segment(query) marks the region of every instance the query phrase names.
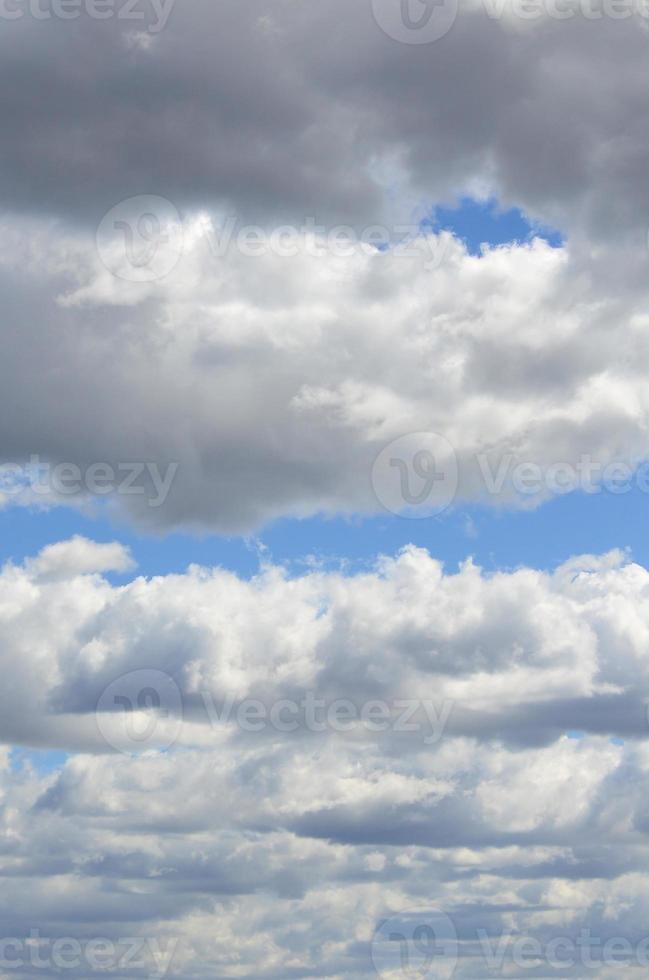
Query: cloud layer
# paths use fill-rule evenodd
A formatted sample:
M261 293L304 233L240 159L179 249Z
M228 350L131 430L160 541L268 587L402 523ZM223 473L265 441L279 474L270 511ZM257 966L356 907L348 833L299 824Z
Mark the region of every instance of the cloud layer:
M271 565L248 583L223 570L192 568L186 574L111 586L99 571L125 568L129 558L121 549L73 538L2 572L1 643L4 673L13 679L2 691L2 739L7 743L79 750L60 770L44 777L26 765L5 779L3 873L13 884L7 935L26 937L34 926L44 938L153 937L163 951L177 941L170 975L181 977L372 976L372 933L382 920L412 907L437 908L450 917L460 941L458 976L484 977L487 948L480 947L478 927L491 937L527 935L543 946L588 927L601 946L611 938L625 937L638 971L648 895L637 865L646 852L647 697L646 645L649 628L649 572L616 554L575 559L550 574L527 569L488 576L469 563L452 575L425 552L412 548L353 577L315 570L295 579ZM404 727L402 709L383 728L346 712L322 713L342 700L351 705L419 703ZM284 703L274 721L248 728L236 709L253 698L266 709ZM287 730L291 707L310 695L324 706L314 727L304 717ZM160 696L129 715L122 706L147 682ZM180 692L180 709L157 679L162 675ZM607 958L590 975L609 976ZM122 743L125 719L137 735Z
M613 285L607 263L570 247L552 248L540 239L471 255L450 234L419 236L386 251L360 242L335 249L327 236L300 232L274 243L265 237L252 255L239 235L223 237L224 220L196 214L183 223L184 250L167 276L152 282L128 282L112 273L89 236L38 222L8 222L4 229L0 276L5 302L5 347L0 379L7 410L0 421L4 461L25 465L36 454L41 462L74 464L85 479L91 466L107 464L113 473L114 502L141 523L164 528L193 525L229 532L249 531L278 516L403 510L408 504L389 450L386 465L376 470L374 461L393 441L412 433L438 433L444 446L436 461L448 479L430 483L432 506L453 502L457 467L457 499L531 506L574 486L592 493L613 461L634 467L647 456L647 293L629 281ZM404 455L415 501L426 487L412 468L412 456L427 445L415 437ZM627 254L627 281L645 265L646 256ZM541 468L536 481L515 467L531 463ZM52 493L59 500L74 500L74 481L66 489ZM126 480L129 464L140 469L134 484Z
M6 137L0 179L4 208L0 265L3 299L2 460L22 466L33 457L76 467L136 465L178 470L163 501L149 472L142 473L141 495L118 495L117 504L138 522L163 528L197 526L227 533L249 531L277 517L400 509L399 488L372 484L374 459L405 434L434 431L446 440L459 465L458 499L533 503L584 482L546 469L594 464L599 473L614 460L633 467L647 457L646 332L649 203L645 186L647 16L586 16L584 3L570 6L571 17L523 17L516 3L462 3L451 31L432 45L401 44L380 27L385 0L355 4L244 3L198 1L165 6L141 4L136 19L120 4L109 19L22 15L6 21L0 44L0 122ZM382 222L394 243L403 222L414 225L437 204L467 194L492 195L563 231L568 245L554 250L539 242L468 256L459 242L430 235L402 253L357 247L343 256L331 253L337 223L371 238L369 226ZM275 246L244 254L239 239L223 246L218 229L233 216L278 235ZM523 495L509 467L522 463L542 467L541 488ZM178 216L172 240L160 247L160 208ZM285 224L322 230L298 234L290 255L281 255ZM448 486L433 486L432 509L449 502Z
M588 232L602 242L629 235L639 247L646 234L649 200L644 174L647 151L646 62L647 15L599 16L608 5L594 1L595 17L583 15L587 4L566 4L573 18L545 16L525 19L516 3L463 2L452 30L433 45L402 44L387 36L376 21L390 0L350 4L340 0L314 5L275 0L264 5L200 0L167 6L161 18L148 1L136 4L141 20L130 19L121 3L122 16L101 21L86 15L73 20L22 18L4 22L0 82L0 120L6 139L0 183L7 206L82 217L95 224L115 202L138 193L161 193L183 207L228 205L251 220L295 220L310 214L327 223L381 220L387 207L386 192L405 200L437 202L469 187L486 189L573 234Z

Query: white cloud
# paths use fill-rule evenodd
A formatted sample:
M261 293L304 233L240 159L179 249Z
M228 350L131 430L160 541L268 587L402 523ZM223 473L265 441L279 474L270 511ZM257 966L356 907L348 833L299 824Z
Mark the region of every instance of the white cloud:
M186 573L112 587L98 571L129 568L129 554L119 545L99 545L79 538L49 546L22 566L7 565L2 572L3 594L0 623L3 653L15 687L4 692L3 739L37 744L45 738L62 749L85 742L87 749L112 751L91 722L102 693L122 677L140 671L169 675L179 700L158 706L185 717L179 744L202 746L235 730L241 704L257 698L268 708L282 699L297 703L309 693L331 704L345 697L359 707L373 700L419 699L430 702L430 715L418 714L421 741L443 725L456 736L504 739L518 745L553 742L564 731L579 730L644 737L647 723L642 706L649 680L644 655L649 634L647 571L619 554L571 560L551 574L526 569L487 575L469 561L451 575L425 551L410 546L394 559L382 559L374 570L350 576L315 570L293 579L271 564L249 583L224 570L192 567ZM294 717L289 709L268 727L276 731L308 728L306 708ZM371 718L357 717L355 729L362 742L373 730ZM26 704L17 709L15 685L25 686ZM390 738L408 745L389 725ZM172 697L172 687L158 694Z
M86 237L28 222L7 224L0 266L13 332L5 348L1 378L3 395L14 406L0 425L6 462L44 461L80 466L82 488L90 466L100 462L113 468L114 502L140 522L164 528L193 525L230 531L248 530L280 515L381 511L377 496L396 509L405 508L404 487L393 467L376 480L375 459L388 444L407 433L437 432L456 455L459 480L457 499L532 506L570 486L596 492L603 477L612 490L647 483L645 472L633 477L634 466L647 455L645 296L616 283L616 293L594 259L578 250L551 248L543 242L495 249L475 258L449 236L417 240L405 254L357 249L349 259L314 254L305 237L296 240L297 254L287 259L270 250L254 258L232 247L219 259L206 238L203 218L189 223L184 253L171 274L153 283L127 283L109 274ZM432 502L452 503L451 481L444 462L445 481L432 484ZM350 279L331 278L327 273L342 261L355 267ZM132 463L141 467L134 486L118 477ZM26 372L34 382L30 389L16 382ZM69 490L51 499L79 501ZM629 255L629 270L639 269L640 259ZM627 464L626 475L613 468L615 462ZM428 269L433 251L442 261Z
M33 562L27 562L27 567L36 580L44 578L62 578L67 579L80 575L87 575L95 572L102 573L111 571L124 572L132 570L134 564L126 547L116 542L105 544L93 542L76 535L70 540L56 543L45 547Z
M0 698L3 737L8 743L77 750L61 769L45 776L24 767L11 774L3 752L3 875L12 879L12 897L2 914L8 936L101 937L143 936L166 944L178 940L170 976L284 977L289 975L372 976L369 941L379 920L407 908L435 905L450 916L467 941L481 929L529 936L544 944L588 926L601 941L623 935L637 945L644 936L648 895L636 868L645 856L649 677L645 668L649 610L649 573L620 554L575 558L550 574L528 569L488 575L469 563L451 575L423 550L412 548L355 576L312 569L297 579L270 565L248 582L220 569L191 568L186 573L112 586L95 569L125 564L123 550L76 539L50 547L20 567L7 565L1 573L0 646L4 684ZM297 703L310 692L324 703L448 699L454 707L439 738L426 743L427 730L401 731L394 722L379 732L358 724L349 732L301 723L294 732L269 723L253 732L238 724L236 710L219 723L204 709L255 698L269 708L281 698ZM164 672L180 690L184 720L169 751L157 751L172 706L162 686L142 716L163 726L124 754L117 752L101 691L139 670L151 679ZM482 960L464 946L457 976L480 977ZM123 697L137 692L125 682Z

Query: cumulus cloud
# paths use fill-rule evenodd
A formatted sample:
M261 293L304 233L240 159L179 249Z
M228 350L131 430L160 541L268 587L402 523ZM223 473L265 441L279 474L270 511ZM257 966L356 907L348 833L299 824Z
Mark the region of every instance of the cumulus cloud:
M127 282L110 273L88 236L38 222L7 222L0 261L7 336L0 376L4 400L13 407L0 421L4 462L76 466L40 489L40 500L76 501L94 487L141 523L163 528L197 526L228 532L250 530L278 516L403 510L425 484L411 471L413 498L399 478L390 448L383 468L374 466L378 456L404 435L431 432L441 435L441 454L432 446L444 479L430 482L432 507L470 500L530 506L571 488L597 492L607 472L616 489L620 484L615 462L634 469L646 456L646 290L620 287L614 296L595 259L541 241L492 249L474 257L450 234L421 236L384 251L358 242L340 256L317 235L300 233L282 242L290 257L266 240L253 256L237 238L218 251L219 217L196 214L184 222L184 251L169 274L152 282ZM402 463L408 468L425 444L415 434ZM96 464L107 464L112 481L96 483ZM630 270L640 261L628 255Z
M502 951L509 970L517 961L511 937L526 935L545 949L558 936L575 943L586 926L599 943L625 936L638 971L648 895L636 865L646 853L647 701L646 641L649 628L649 573L620 554L577 557L551 574L528 569L487 575L469 562L452 574L426 552L413 547L355 576L314 570L294 579L272 565L247 582L222 569L190 568L187 573L113 586L93 569L124 562L119 548L77 540L49 547L32 561L2 569L1 642L3 663L2 738L6 743L76 749L77 753L48 776L2 755L3 874L14 883L3 912L6 935L26 938L35 927L42 939L104 937L115 946L127 936L146 938L149 975L166 950L170 977L371 976L377 925L409 908L444 910L461 939L457 976L484 977L486 957ZM322 705L384 703L392 709L389 724L376 726L377 716L317 714L317 727L302 714L296 728L283 726L290 713L310 692ZM400 727L402 704L452 705L437 731L425 723L442 715L409 714L410 727ZM120 719L139 725L139 708L149 721L125 747L119 740ZM237 709L254 699L265 724L249 727ZM126 704L141 686L160 699ZM181 694L176 707L158 678L166 677ZM167 745L173 711L183 716ZM117 706L102 697L106 689L122 697ZM606 957L592 975L608 977ZM65 556L51 576L51 555Z
M77 467L36 503L79 502L88 492L87 470L107 465L114 503L140 523L161 528L196 526L228 533L251 530L277 517L398 510L420 497L417 486L405 497L389 449L385 474L373 462L392 441L410 433L438 432L458 466L458 487L431 482L433 510L455 498L531 506L556 493L595 486L612 463L634 468L647 454L647 213L643 86L647 17L587 17L577 4L570 18L521 18L514 4L462 3L451 31L432 45L402 44L382 31L376 5L270 3L266 6L198 1L164 8L164 30L151 24L152 3L141 20L20 16L7 21L0 44L0 120L7 138L0 177L4 205L0 268L3 299L2 462ZM405 250L357 247L341 257L330 249L338 222L371 239L371 224L383 222L394 247L401 222L417 223L434 205L465 193L492 195L565 232L568 244L553 250L540 240L471 256L450 235L418 237ZM276 244L243 254L235 241L223 248L220 229L232 219L260 225ZM176 217L162 226L156 206L137 213L143 195ZM1 484L0 503L35 502ZM301 229L288 254L281 230L287 223Z
M124 546L118 543L101 544L76 536L70 540L56 543L45 547L35 560L27 563L30 573L37 580L44 578L59 577L65 578L97 572L101 573L110 571L123 572L131 570L134 566L128 551Z
M154 688L164 675L178 688L178 701L156 706L186 721L176 734L180 744L204 746L215 732L230 734L241 704L256 699L267 708L284 699L297 703L309 693L329 704L347 696L358 708L366 702L417 699L430 704L429 718L420 711L416 719L426 745L439 741L443 730L459 736L498 739L522 746L548 744L570 729L645 738L645 650L649 628L644 615L647 572L618 554L573 559L550 574L527 569L487 575L469 561L451 575L424 550L408 547L397 558L381 560L374 570L346 577L339 573L314 571L294 579L278 566L265 566L250 582L222 569L189 568L188 573L113 586L97 571L128 568L129 557L119 545L100 545L78 538L50 546L22 566L8 565L3 569L2 646L16 685L22 679L32 708L17 710L15 690L4 694L2 737L6 743L52 739L52 747L71 748L66 741L77 722L76 742L86 737L88 750L115 750L88 721L116 707L101 701L103 692L129 675L150 671ZM269 727L305 738L320 731L302 712L299 725L285 716ZM383 728L397 744L400 729L391 724ZM342 725L340 730L373 731L369 725ZM263 726L242 727L238 735L259 732Z

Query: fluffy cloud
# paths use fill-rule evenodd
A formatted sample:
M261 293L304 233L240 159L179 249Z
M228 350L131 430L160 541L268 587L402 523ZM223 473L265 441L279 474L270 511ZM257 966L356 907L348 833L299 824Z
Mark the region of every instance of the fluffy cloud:
M0 287L3 297L2 460L22 467L32 459L81 468L82 479L51 488L51 499L77 501L93 463L109 467L108 484L133 488L124 469L139 467L135 493L120 493L116 501L139 522L163 528L193 525L230 533L250 530L276 517L375 511L404 504L396 469L376 476L374 459L391 441L409 433L437 431L458 456L459 498L532 504L570 487L588 487L606 466L617 460L633 467L647 456L647 225L645 83L647 18L639 10L627 19L587 16L581 3L569 18L523 18L506 2L497 18L480 1L462 4L452 31L433 45L402 44L384 34L376 4L274 2L266 6L198 0L173 6L142 4L137 22L124 13L105 19L23 15L6 21L0 42L0 116L6 143L0 178L6 208L0 250ZM569 244L554 251L540 242L469 257L456 240L423 238L406 255L359 249L344 258L315 254L307 235L288 259L269 249L253 258L232 247L221 253L208 229L233 214L271 230L285 223L354 226L417 220L435 203L466 193L492 194L563 230ZM153 282L123 281L112 260L125 243L118 233L102 264L93 241L100 219L115 203L142 194L166 195L185 223L184 254ZM433 507L448 502L449 486L433 484ZM1 487L0 506L16 498ZM520 462L536 470L511 471Z
M254 257L233 242L219 254L217 218L196 215L185 222L185 252L169 275L150 283L122 281L103 265L90 237L38 222L7 223L0 262L6 328L0 383L8 410L0 423L4 459L25 466L33 459L78 467L76 485L69 475L50 488L53 500L75 500L86 489L113 487L113 501L142 523L166 528L193 525L227 531L250 530L277 516L404 509L408 497L393 465L374 466L379 453L406 433L433 432L442 436L437 462L447 479L431 483L433 507L452 502L457 462L457 500L509 501L527 507L567 488L594 489L615 460L634 468L647 454L647 391L646 292L622 285L612 296L610 280L596 257L537 241L470 255L450 234L416 238L405 247L382 251L358 244L343 257L306 232L290 239L290 258L268 242ZM426 444L416 435L405 450L404 465ZM113 481L96 482L96 464L108 466ZM629 276L646 259L628 254ZM411 471L415 500L423 483Z
M82 743L90 751L113 752L109 724L122 720L121 704L101 700L104 692L132 674L156 687L164 675L178 691L177 700L157 704L170 725L177 715L186 722L175 730L173 742L200 748L237 730L242 705L257 699L267 710L284 699L296 705L309 694L330 704L348 697L359 711L366 702L383 701L396 711L396 701L419 700L421 709L414 718L422 746L438 743L442 734L500 740L521 747L553 743L560 734L573 730L644 738L647 724L643 705L649 676L646 669L648 572L614 552L604 559L574 559L551 574L528 570L487 575L469 561L452 575L424 551L411 547L366 573L349 576L316 570L294 579L272 564L249 582L221 569L190 568L185 574L112 586L100 573L107 568L128 569L129 556L119 545L98 545L78 538L51 546L22 566L6 565L2 573L2 649L12 684L3 693L2 736L6 743L46 744L65 750ZM287 708L269 725L239 724L239 738L267 729L296 735L294 741L327 731L324 710ZM399 737L410 729L385 724L386 742L407 752L416 740ZM343 711L339 732L355 730L361 739L377 729L369 716L350 724ZM108 729L93 724L96 706ZM157 692L170 698L171 686Z
M374 930L384 919L415 907L424 926L433 914L449 916L460 940L458 976L484 977L487 957L504 955L501 969L512 970L520 953L510 943L524 935L538 944L547 959L557 936L575 944L589 927L601 954L604 942L624 936L639 972L648 889L636 866L646 854L648 571L617 554L574 559L550 575L529 569L489 575L468 563L454 574L413 548L351 577L316 570L295 578L270 565L248 582L218 568L113 586L96 569L127 563L119 548L77 540L48 548L23 566L4 567L0 611L3 674L2 737L7 743L79 749L62 767L46 776L5 751L1 814L6 936L75 937L86 956L86 942L103 936L125 956L122 939L141 937L148 968L118 974L224 977L373 976ZM389 725L373 727L359 714L355 724L283 727L289 705L311 694L325 704L434 704L438 713L416 713L410 731L394 710ZM181 727L169 716L176 708L161 685L136 714L123 712L124 698L166 676L180 693ZM246 700L270 711L261 727L248 727L237 711ZM120 744L120 725L133 723L147 737ZM443 701L452 707L436 731L425 723L439 714ZM610 957L599 962L597 977L608 977ZM282 700L285 711L272 723L272 706Z

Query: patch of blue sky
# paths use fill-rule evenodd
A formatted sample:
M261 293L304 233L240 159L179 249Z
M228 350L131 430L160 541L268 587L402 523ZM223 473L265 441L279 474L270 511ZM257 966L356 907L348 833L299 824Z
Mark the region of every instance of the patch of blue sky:
M480 256L483 245L495 246L515 243L524 244L536 237L544 239L553 247L559 247L564 244L564 237L559 231L533 221L517 208L502 209L495 198L480 201L464 196L455 207L437 207L422 223L422 227L434 231L448 230L464 242L470 254Z
M10 754L10 764L13 772L18 773L30 768L41 776L48 775L61 769L69 757L68 753L60 751L46 750L36 750L21 748L13 748Z
M578 492L552 498L535 509L523 511L486 506L455 506L437 517L415 520L388 514L366 517L317 517L301 520L286 518L274 522L249 538L178 532L157 536L141 533L127 525L113 521L106 510L98 509L94 517L64 507L40 512L15 507L0 512L0 560L20 562L49 544L80 534L100 542L119 540L130 548L138 566L136 573L149 577L184 572L190 564L226 567L246 579L257 573L262 557L287 565L291 574L299 574L315 563L353 573L371 563L378 554L392 555L410 543L427 549L451 570L470 556L487 571L515 568L524 565L549 570L577 554L601 554L616 548L628 549L634 560L649 568L649 495L634 487L621 496L604 490L597 495ZM116 585L132 579L133 573L108 575Z

